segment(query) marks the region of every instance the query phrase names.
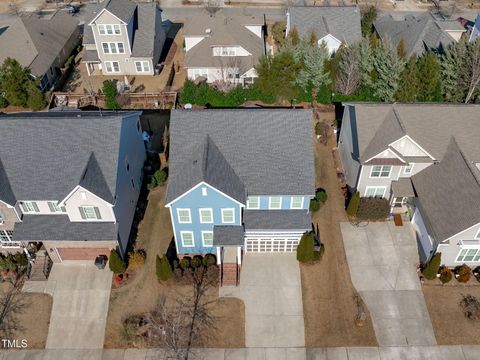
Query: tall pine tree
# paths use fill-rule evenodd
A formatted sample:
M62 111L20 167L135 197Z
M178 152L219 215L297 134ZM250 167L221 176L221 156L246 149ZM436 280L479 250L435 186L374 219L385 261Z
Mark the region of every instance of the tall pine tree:
M405 64L404 60L399 57L395 49L392 47L388 41L380 41L374 51L373 62L376 75L376 79L374 80L373 87L376 95L382 100L388 102L393 102L399 85L399 80Z
M431 52L426 52L418 60L417 64L418 82L419 87L418 92L418 100L427 102L434 101L441 101L440 78L440 64L437 55Z
M417 66L417 60L415 55L413 55L406 64L405 68L402 72L399 83L400 84L397 92L396 97L397 101L406 103L407 102L413 102L417 100L419 88L419 84Z

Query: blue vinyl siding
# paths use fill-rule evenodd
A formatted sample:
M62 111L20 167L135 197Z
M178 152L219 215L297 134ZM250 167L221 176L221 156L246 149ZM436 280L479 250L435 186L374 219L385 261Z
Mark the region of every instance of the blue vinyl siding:
M235 212L235 222L227 225L241 225L241 206L236 202L228 198L213 188L208 185L201 185L183 197L172 203L171 207L172 223L174 228L178 254L195 253L215 253L215 249L211 247L203 248L201 231L213 231L214 225L221 225L222 221L221 208L233 208ZM191 224L181 224L178 222L177 211L178 208L186 208L190 209L191 215ZM213 223L207 224L200 223L199 208L211 208L213 215ZM193 231L195 247L182 247L181 235L181 231ZM202 192L203 187L207 187L207 195L203 197Z
M281 196L282 198L281 210L286 210L291 209L291 200L292 196ZM269 196L259 196L260 199L259 204L260 205L259 209L262 210L269 210ZM309 196L304 196L303 206L302 209L304 209L308 210L309 208L309 202L311 197Z

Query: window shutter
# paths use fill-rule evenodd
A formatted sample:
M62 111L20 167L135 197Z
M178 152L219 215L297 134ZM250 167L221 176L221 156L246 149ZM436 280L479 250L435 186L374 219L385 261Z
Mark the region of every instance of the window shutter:
M23 213L26 213L27 212L25 207L23 203L24 202L21 202L19 203Z
M79 209L82 219L86 219L86 216L83 208L81 207L79 207Z
M34 208L35 212L39 212L39 210L38 206L36 202L32 202L32 204Z
M51 212L55 212L55 209L52 203L50 202L48 202L48 205Z
M100 214L99 209L98 207L94 207L94 210L96 214L97 219L102 219L101 215Z
M62 212L66 212L66 207L62 206L61 209Z

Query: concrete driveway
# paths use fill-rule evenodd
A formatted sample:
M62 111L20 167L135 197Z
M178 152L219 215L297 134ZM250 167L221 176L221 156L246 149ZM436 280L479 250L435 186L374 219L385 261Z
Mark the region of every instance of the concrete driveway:
M245 304L246 347L263 347L267 348L280 347L305 347L303 309L300 270L295 254L258 254L248 253L244 256L241 273L241 284L237 287L220 287L220 296L232 296L242 299Z
M103 349L106 320L108 309L112 277L112 273L109 269L99 270L92 264L54 264L45 289L53 295L53 304L46 346L47 349Z
M432 345L436 345L434 333L416 271L416 265L419 261L415 235L410 223L406 223L401 227L397 227L391 222L371 223L364 227L353 226L349 223L342 223L341 227L347 259L353 284L365 302L371 314L377 339L380 346Z

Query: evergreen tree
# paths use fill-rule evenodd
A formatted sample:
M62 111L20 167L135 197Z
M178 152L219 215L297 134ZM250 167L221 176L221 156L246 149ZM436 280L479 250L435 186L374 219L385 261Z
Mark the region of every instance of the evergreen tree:
M442 93L445 101L452 102L461 102L465 97L465 91L461 88L460 79L460 70L466 65L464 64L467 51L467 40L462 38L458 43L454 43L448 46L442 57L441 62Z
M296 27L294 26L289 32L286 39L287 45L291 46L295 46L299 44L300 43L300 39L298 31Z
M27 101L26 105L30 108L35 111L38 111L42 109L46 106L46 103L44 95L33 81L31 81L26 84L27 96Z
M26 87L32 80L29 75L29 72L27 68L23 68L16 59L6 58L0 69L0 88L8 102L9 103L14 106L20 106L25 107L27 104L28 95Z
M301 89L306 89L310 86L313 88L319 89L322 85L326 85L330 84L330 78L328 72L325 71L325 62L328 60L329 56L328 50L324 44L317 46L311 46L307 41L303 40L294 48L293 53L295 60L300 66L300 70L296 79L296 83Z
M373 58L374 68L377 75L373 85L375 93L381 100L389 102L394 101L394 96L396 93L398 88L400 76L404 67L404 61L397 54L396 50L393 49L388 41L381 41L375 49Z
M361 82L362 86L371 86L372 84L373 57L372 48L369 39L363 39L356 45L359 49L359 65L361 76Z
M309 42L310 45L313 46L318 46L318 38L315 31L312 31L310 35Z
M369 39L371 48L374 49L377 47L380 41L378 37L375 32L372 32L370 35Z
M405 42L404 38L402 37L399 42L397 46L397 53L400 58L406 58L406 57Z
M126 266L123 260L122 260L120 256L115 249L112 249L110 253L109 262L109 267L112 272L116 274L125 272L126 268Z
M173 273L172 268L168 259L166 255L165 255L161 257L157 255L156 260L156 273L158 278L163 281L166 281L173 277Z
M377 17L377 10L374 6L370 6L362 17L361 22L361 28L362 36L364 37L368 37L371 33L373 29L373 24L375 21Z
M399 83L399 87L396 96L397 101L402 102L413 102L417 100L419 89L419 83L417 67L417 60L414 54L408 61L401 75Z
M431 52L427 52L420 57L417 64L418 82L419 87L418 90L418 101L431 101L438 100L440 87L440 65L437 56Z

